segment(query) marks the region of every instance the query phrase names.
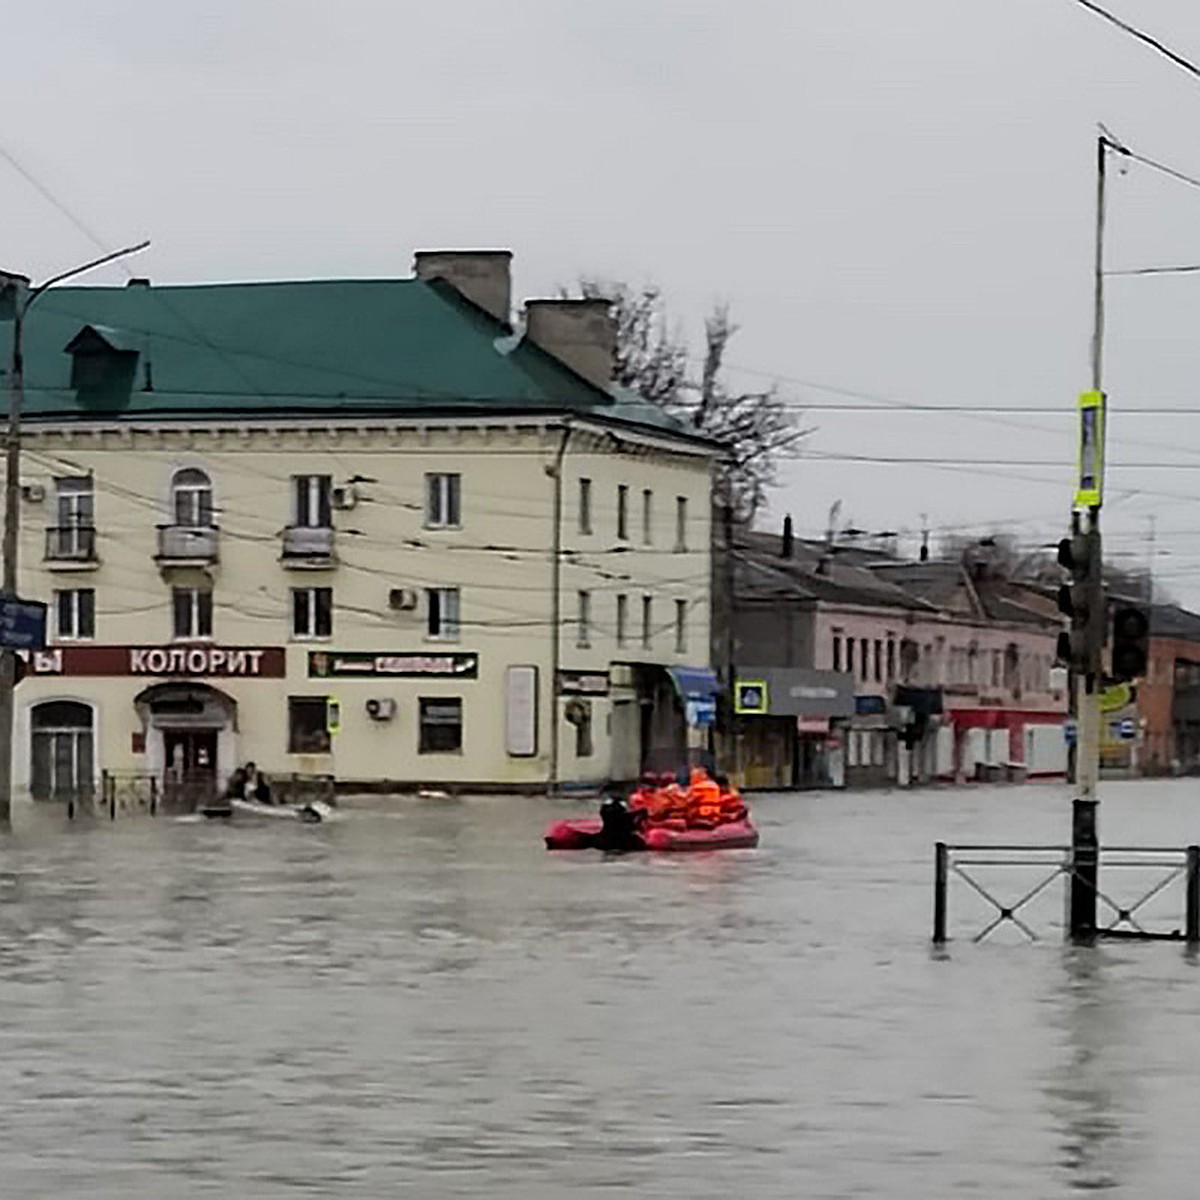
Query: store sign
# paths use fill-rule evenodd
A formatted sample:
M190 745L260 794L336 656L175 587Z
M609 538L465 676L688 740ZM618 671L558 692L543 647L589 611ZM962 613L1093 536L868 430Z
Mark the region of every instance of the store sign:
M796 727L799 734L808 734L827 735L830 730L830 719L826 717L819 717L801 714L796 717Z
M744 715L762 715L769 713L769 695L767 682L763 680L739 680L735 684L735 712Z
M609 679L607 672L593 672L560 670L558 678L559 682L558 690L560 695L578 695L597 696L608 695Z
M285 676L286 660L283 647L224 647L216 645L173 645L148 647L72 645L31 652L26 656L28 673L37 676L131 676L205 678L281 678Z
M308 674L310 678L418 678L441 677L473 679L477 677L479 657L477 653L410 653L332 652L319 651L308 653Z
M716 718L716 702L715 697L704 697L700 698L689 698L685 703L685 715L688 726L700 729L714 727Z

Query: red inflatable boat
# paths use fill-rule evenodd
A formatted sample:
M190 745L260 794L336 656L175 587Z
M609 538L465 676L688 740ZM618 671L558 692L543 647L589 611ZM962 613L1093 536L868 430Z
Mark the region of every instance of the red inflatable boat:
M748 816L740 820L724 822L711 828L684 828L674 824L652 824L642 827L630 849L665 852L704 851L757 847L760 835ZM599 818L559 819L548 826L544 835L547 848L551 850L576 850L599 846L603 823Z

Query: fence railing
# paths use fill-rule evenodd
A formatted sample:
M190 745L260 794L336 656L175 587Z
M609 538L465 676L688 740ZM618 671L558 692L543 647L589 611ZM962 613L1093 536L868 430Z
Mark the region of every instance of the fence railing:
M1065 886L1094 890L1098 910L1106 914L1096 922L1096 938L1183 941L1192 946L1200 945L1200 845L1176 848L1114 846L1093 849L1090 861L1083 863L1067 845L954 845L938 842L935 847L934 944L944 944L949 938L949 888L956 877L987 904L992 916L971 939L976 944L1009 923L1034 942L1041 938L1025 916L1032 902L1061 878ZM1182 880L1183 895L1171 929L1152 928L1144 911L1148 903ZM1035 882L1019 884L1020 890L1002 899L991 875L981 881L980 869L1026 868L1039 872ZM1132 901L1117 900L1108 890L1107 871L1142 871L1142 889ZM1150 887L1144 888L1146 873L1155 878Z
M68 818L74 819L78 814L105 815L114 821L119 813L143 812L154 816L161 811L192 812L201 801L211 796L214 782L211 772L192 780L187 777L165 781L153 772L105 770L101 772L99 789L82 789L66 794ZM275 803L300 805L319 800L331 805L336 803L334 775L281 774L268 776Z

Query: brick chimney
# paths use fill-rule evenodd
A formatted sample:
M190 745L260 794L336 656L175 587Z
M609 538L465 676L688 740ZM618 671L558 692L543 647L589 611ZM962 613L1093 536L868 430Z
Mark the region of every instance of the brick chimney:
M527 335L533 342L599 388L606 389L612 384L616 344L616 331L609 300L597 297L580 299L541 299L526 301Z
M466 298L506 325L510 322L511 298L511 252L506 250L440 250L436 251L416 251L413 269L417 279L427 281L439 278L450 284Z

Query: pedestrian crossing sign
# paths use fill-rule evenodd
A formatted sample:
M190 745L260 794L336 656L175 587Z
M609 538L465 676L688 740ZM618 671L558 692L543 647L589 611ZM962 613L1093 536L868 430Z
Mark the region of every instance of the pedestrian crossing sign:
M764 715L768 713L769 707L767 682L757 680L738 680L735 686L735 712L739 714L754 715Z

